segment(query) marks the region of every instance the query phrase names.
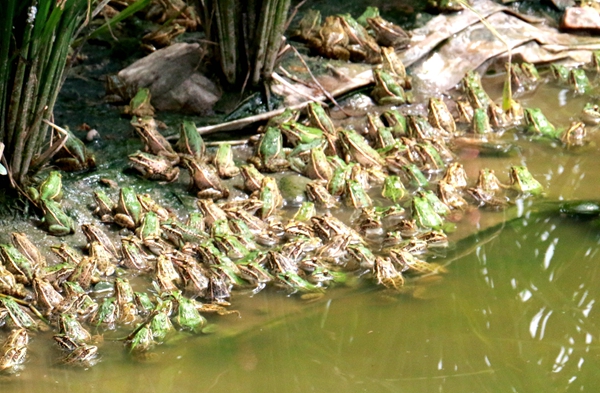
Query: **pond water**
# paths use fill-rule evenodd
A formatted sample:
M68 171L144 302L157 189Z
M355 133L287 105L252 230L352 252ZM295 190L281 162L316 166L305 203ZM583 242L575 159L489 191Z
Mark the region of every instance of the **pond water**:
M32 337L28 361L20 374L0 379L2 392L46 391L75 392L115 391L148 392L386 392L475 392L490 391L539 392L590 391L598 388L600 317L594 302L599 299L600 227L590 221L557 215L556 204L543 202L597 197L600 173L596 166L600 137L592 131L592 143L582 149L570 150L543 140L533 140L518 133L507 132L502 139L512 140L521 147L520 155L504 158L475 156L467 148L458 152L472 180L482 166L494 168L502 181L506 181L508 166L525 164L547 190L543 199L521 203L506 210L467 215L454 235L456 246L436 262L447 263L448 273L441 279L410 283L403 294L391 294L371 286L332 289L321 299L310 303L273 291L264 291L252 297L237 293L231 301L240 314L209 318L218 329L211 335L179 335L157 349L149 359L132 359L114 333L104 336L100 363L88 369L71 368L56 364L57 351L45 332ZM526 106L540 106L554 124L566 127L584 105L586 97L569 98L567 106L560 97L571 94L549 84L520 99Z

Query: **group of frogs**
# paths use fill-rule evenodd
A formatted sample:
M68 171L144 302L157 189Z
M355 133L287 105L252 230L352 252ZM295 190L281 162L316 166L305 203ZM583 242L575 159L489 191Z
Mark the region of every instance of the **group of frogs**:
M318 10L309 10L298 24L298 28L291 35L306 42L311 51L324 57L346 61L365 62L374 64L381 63L382 47L392 47L396 49L406 48L410 40L410 35L400 27L384 19L380 16L378 8L369 6L359 18L355 19L349 14L330 15L321 23L322 17Z
M0 371L17 371L26 358L29 333L44 325L51 326L65 363L89 366L96 361L99 339L87 331L94 326L102 332L125 327L132 331L124 340L131 353L142 354L166 340L175 329L203 332L206 328L205 312L227 314L231 290L257 292L268 286L307 298L320 297L329 286L344 285L351 276L380 285L388 291L401 292L407 278L444 273L446 268L434 261L448 244L447 232L458 213L483 206L499 209L517 199L542 194L542 186L523 165L509 168L510 183L504 185L491 169L483 168L475 182L470 182L461 164L457 162L451 148L457 140L483 145L507 128L520 127L533 133L563 140L566 145L578 144L585 137L584 125L549 133L550 125L537 108L523 109L513 100L508 111L499 108L483 89L478 73L468 73L462 81L463 98L456 101L457 115L453 115L444 99L430 98L426 115L406 114L396 107L366 115L363 129L339 129L319 102L310 103L302 121L298 112L287 110L262 127L254 146L254 153L244 165L234 160L232 146L226 142L210 153L192 121L183 122L178 142L174 146L161 134L159 123L154 119L148 90L141 89L127 108L145 151L129 155L131 165L144 177L163 182L177 181L181 166L188 169L198 208L183 219L168 208L129 187L121 187L116 198L101 189L94 192L94 213L103 224L80 225L88 241L85 253L62 244L52 248L61 262L48 265L43 255L23 233L12 233L11 244L0 244L0 325L11 329L0 352ZM43 226L52 235L66 236L78 228L60 206L62 184L60 172L52 170L44 181L29 190L30 198L44 211ZM389 94L411 86L401 63L390 54L381 67L390 77L376 78L375 97L386 99L381 104L402 105ZM285 201L273 172L296 171L306 179L304 202ZM56 164L75 170L93 168L95 161L85 147L66 147ZM524 64L509 68L514 85L523 89L533 88L540 78L534 67ZM246 198L233 198L223 179L241 176ZM578 69L571 69L562 82L579 89L586 83ZM133 289L126 276L147 275L149 287ZM587 119L597 119L598 108L590 105L583 109ZM109 228L122 228L117 243L106 233ZM342 204L353 211L348 219L341 219ZM565 72L556 65L556 76ZM66 139L77 144L75 136Z
M24 234L12 233L12 244L0 244L1 270L0 320L13 329L5 344L0 364L2 370L16 370L26 357L27 332L46 322L56 330L55 339L66 363L92 365L99 350L86 326L110 330L120 326L134 328L125 340L132 353L143 353L164 340L175 327L200 332L207 323L201 312L231 313L226 308L232 289L258 292L268 285L311 298L321 295L328 286L344 284L348 274L377 283L392 291L401 291L406 277L444 273L445 267L427 260L448 245L445 218L452 210L468 209L465 197L477 204L501 205L500 190L510 188L519 196L539 194L541 186L523 166L511 167L511 185L502 185L491 170L483 170L476 184L469 189L466 174L446 144L457 131L454 119L442 100L430 100L428 118L416 115L405 116L395 109L369 116L365 135L354 130L337 128L319 103L310 103L305 122L298 122L299 114L289 110L267 123L247 164L238 166L233 160L231 146L223 143L210 157L193 123L184 122L175 148L161 135L154 119L145 112L146 99L131 105L138 115L131 121L147 151L131 154L131 163L143 176L161 181L175 181L179 174L178 163L188 167L197 198L198 211L190 212L185 222L145 194L137 194L131 187L121 187L116 202L103 189L94 192L94 214L108 226L115 225L130 233L115 244L99 224L80 225L88 240L86 255L64 244L52 248L62 261L48 266L43 256ZM62 185L60 172L54 170L29 194L44 207L44 227L53 235L64 236L76 230L72 218L56 214L49 206L60 203ZM307 199L294 211L281 210L284 201L277 182L269 173L291 169L312 180L306 184ZM241 176L248 198L228 199L229 193L221 178ZM147 274L152 285L135 292L124 275ZM356 211L347 223L341 220L335 213L341 202ZM465 90L480 88L474 75L468 75ZM466 97L483 96L471 91ZM97 293L108 288L109 295ZM36 321L30 311L43 322Z

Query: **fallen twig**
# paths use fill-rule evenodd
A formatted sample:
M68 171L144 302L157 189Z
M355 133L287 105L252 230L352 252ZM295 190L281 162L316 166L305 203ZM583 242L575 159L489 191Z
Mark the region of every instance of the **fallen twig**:
M284 112L286 107L257 115L235 120L230 122L207 126L202 127L198 127L198 132L202 135L223 131L227 131L240 129L254 123L268 120L272 117L280 114ZM338 96L373 83L372 70L368 70L356 75L347 82L343 84L338 88L330 92L332 96ZM306 107L312 100L299 103L288 107L293 110L300 110ZM324 96L318 96L313 100L321 102L324 101L328 98Z
M313 74L312 72L303 58L297 50L297 49L292 46L291 47L292 49L301 62L304 66L311 77L315 83L328 99L336 106L345 114L350 117L350 114L345 111L337 102L333 96L326 90L316 78Z

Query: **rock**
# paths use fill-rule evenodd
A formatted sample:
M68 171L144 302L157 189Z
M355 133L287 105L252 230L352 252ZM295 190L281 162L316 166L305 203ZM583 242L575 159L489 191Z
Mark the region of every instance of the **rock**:
M145 87L149 88L152 96L152 105L158 110L165 110L204 115L212 113L214 104L221 96L221 91L218 86L199 71L205 52L198 44L178 43L159 50L137 61L118 73L119 79L126 85L133 86L137 89Z
M561 24L561 28L573 30L581 29L590 30L600 30L600 15L597 10L591 7L570 7L565 10Z
M312 180L302 175L290 173L283 176L279 181L278 185L283 198L288 206L299 206L306 200L306 196L305 192L306 188L306 184L310 183Z

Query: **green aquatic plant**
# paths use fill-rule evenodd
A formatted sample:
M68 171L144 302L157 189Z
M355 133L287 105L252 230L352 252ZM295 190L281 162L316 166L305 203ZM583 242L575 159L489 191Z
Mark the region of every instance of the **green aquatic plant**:
M76 31L80 25L86 24L90 17L93 0L49 0L29 1L7 0L0 13L0 140L5 146L3 164L7 169L13 187L24 183L30 170L40 164L38 159L45 145L48 127L47 123L52 117L52 110L62 82L71 43Z
M230 84L236 86L244 85L248 82L255 85L264 80L268 80L273 70L277 57L285 28L287 15L290 5L290 0L253 0L248 2L232 0L199 0L198 4L201 11L205 33L216 45L224 79Z

